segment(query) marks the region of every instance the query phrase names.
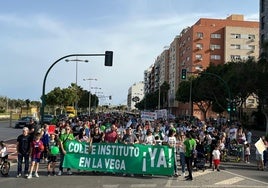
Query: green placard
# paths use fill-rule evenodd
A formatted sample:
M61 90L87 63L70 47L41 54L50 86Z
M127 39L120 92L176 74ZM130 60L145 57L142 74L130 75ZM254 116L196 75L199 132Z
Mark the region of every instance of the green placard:
M106 144L108 143L93 144L91 148L88 143L86 143L75 141L68 141L66 149L67 153L64 158L63 167L68 168L84 170L92 171L111 172L123 173L142 174L167 175L173 175L174 171L174 149L167 146L158 146L138 144L131 145L117 144Z

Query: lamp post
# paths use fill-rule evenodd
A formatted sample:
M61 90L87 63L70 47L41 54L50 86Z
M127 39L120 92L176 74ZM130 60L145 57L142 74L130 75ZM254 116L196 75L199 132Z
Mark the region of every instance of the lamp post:
M160 89L160 83L159 83L158 96L158 110L160 110L160 92L161 94Z
M96 97L97 97L97 92L98 88L99 90L103 88L96 87L92 87L90 88L95 90L95 93ZM96 99L98 98L95 99L94 104L95 111L96 113L97 104L97 100Z
M67 59L64 61L69 62L76 62L76 77L75 82L76 86L76 90L75 105L75 110L77 116L78 106L78 86L77 84L78 80L77 82L78 78L78 62L81 62L88 63L88 60L82 60L75 58L77 59L70 59L72 60Z
M91 88L90 84L91 86L90 81L93 80L97 81L97 79L95 78L88 78L86 79L82 79L85 81L89 81L89 92L88 107L88 114L90 117L91 107Z

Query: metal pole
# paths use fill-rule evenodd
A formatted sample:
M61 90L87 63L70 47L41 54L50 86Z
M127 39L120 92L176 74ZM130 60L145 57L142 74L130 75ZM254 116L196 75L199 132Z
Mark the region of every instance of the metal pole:
M190 81L190 89L189 102L189 112L190 118L193 114L193 110L192 99L192 78Z
M90 117L91 109L91 91L89 89L89 99L88 110L88 114Z
M48 74L55 64L56 64L60 61L66 58L76 56L105 56L105 54L70 54L72 55L67 55L60 58L53 63L49 68L46 73L43 81L42 94L41 98L42 102L41 108L40 110L41 120L41 124L43 123L44 113L44 109L46 104L45 93L45 89L46 81Z
M77 114L75 114L77 117L78 107L78 88L77 84L78 72L78 62L76 57L76 90L75 105L75 113Z
M93 80L97 81L96 77L95 79L93 78L88 78L88 79L84 79L82 80L87 81L88 80L89 82L89 92L88 107L88 114L90 117L91 107L91 80Z
M160 93L161 95L160 88L160 84L159 82L159 86L158 99L158 110L160 110Z

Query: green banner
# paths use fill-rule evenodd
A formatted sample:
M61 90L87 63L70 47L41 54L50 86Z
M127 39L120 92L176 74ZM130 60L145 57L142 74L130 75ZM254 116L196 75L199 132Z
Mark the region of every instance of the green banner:
M121 173L142 174L167 175L173 175L174 171L174 149L167 146L158 146L138 144L131 145L117 144L106 144L108 143L93 144L91 148L88 143L86 143L75 141L68 141L66 151L67 153L64 158L63 167L68 168L84 170L92 171L113 172Z

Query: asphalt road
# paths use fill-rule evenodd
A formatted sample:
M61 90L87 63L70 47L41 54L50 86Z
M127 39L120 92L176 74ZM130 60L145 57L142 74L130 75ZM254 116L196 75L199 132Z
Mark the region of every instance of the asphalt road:
M159 176L142 176L136 175L133 177L124 177L120 175L102 174L96 175L90 172L79 172L73 170L74 174L70 176L65 174L62 176L55 176L46 177L46 164L41 164L39 173L40 177L38 178L27 179L23 178L16 178L16 165L12 166L11 172L9 177L0 177L0 185L4 185L5 188L12 188L16 187L25 188L45 188L49 187L66 188L116 188L169 188L192 187L224 187L228 188L235 187L264 188L268 188L268 171L257 171L254 165L245 166L242 164L238 164L235 166L222 165L226 169L219 172L208 169L204 171L196 171L193 173L194 179L193 181L187 181L181 176L177 178L173 177Z

